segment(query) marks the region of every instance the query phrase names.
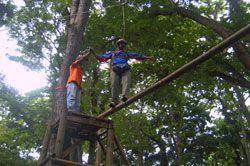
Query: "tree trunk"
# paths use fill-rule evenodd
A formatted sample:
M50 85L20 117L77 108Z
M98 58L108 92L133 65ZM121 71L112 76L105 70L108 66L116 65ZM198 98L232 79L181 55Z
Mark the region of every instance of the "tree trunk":
M239 27L244 26L245 22L247 21L245 17L244 16L244 12L241 7L240 4L243 3L243 0L227 0L229 3L229 12L230 10L229 14L233 24L236 24L236 27Z
M176 164L177 166L181 166L182 164L182 153L181 140L179 136L179 133L176 133L176 137L174 139L175 144L176 158Z
M245 153L247 164L248 165L250 165L250 151L249 140L247 140L247 137L244 125L242 128L242 132L241 132L243 136L242 141L241 139L241 144L243 149Z
M183 7L175 6L177 5L172 5L170 8L168 5L168 9L161 9L154 12L154 14L155 16L160 15L181 15L182 17L186 17L191 19L209 28L210 28L216 33L222 37L225 38L229 37L232 33L230 30L226 29L223 25L218 22L208 18L202 16L198 13L193 11L191 11ZM250 70L250 56L244 45L240 44L240 42L237 43L232 46L235 52L235 53L240 61L246 69Z
M72 0L71 10L70 17L70 22L68 30L68 36L66 52L65 56L63 60L63 64L61 66L60 75L58 79L57 87L65 87L69 74L69 67L70 65L78 54L83 43L83 35L89 15L89 9L91 2L91 0ZM63 111L66 111L66 90L65 88L62 90L57 90L55 93L55 98L53 119L58 119L60 115Z
M99 79L98 70L98 66L95 66L93 69L92 81L91 86L92 87L91 90L90 94L91 96L91 104L92 114L97 115L98 100L98 96L96 92L97 87L96 89L96 87Z
M70 65L78 54L83 43L83 33L85 29L89 15L89 9L91 4L91 0L72 0L70 16L70 20L68 28L68 36L66 52L63 62L61 66L60 74L58 79L57 86L54 96L54 108L52 118L52 124L59 120L61 115L65 114L67 110L66 103L66 85L69 74L69 67ZM63 145L63 141L62 139L62 143Z
M239 103L240 109L242 113L245 117L247 120L249 128L250 126L250 113L245 103L245 101L244 97L237 86L233 85L234 90L236 93Z
M95 117L97 114L98 100L98 96L96 92L97 87L96 89L96 87L99 79L98 71L98 67L96 64L92 70L92 76L90 92L91 100L91 115L92 113ZM96 153L95 155L96 144L96 140L91 140L90 143L89 149L89 153L88 164L93 164L95 160L95 157Z
M160 165L163 166L168 166L169 165L166 151L166 147L161 145L159 145L160 151Z

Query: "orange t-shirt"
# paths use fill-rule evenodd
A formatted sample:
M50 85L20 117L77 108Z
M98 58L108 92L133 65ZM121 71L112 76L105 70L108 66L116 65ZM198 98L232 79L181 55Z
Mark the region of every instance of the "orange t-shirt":
M70 73L67 83L74 82L81 88L82 79L83 73L82 69L81 64L78 63L78 61L74 61L70 66Z

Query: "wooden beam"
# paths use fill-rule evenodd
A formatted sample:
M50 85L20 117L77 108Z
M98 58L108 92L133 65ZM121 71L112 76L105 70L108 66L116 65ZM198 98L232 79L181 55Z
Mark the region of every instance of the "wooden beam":
M107 142L107 146L106 161L106 166L113 166L113 157L114 141L114 133L113 126L114 125L110 124L110 128L108 130Z
M111 120L107 119L100 118L93 116L88 115L78 112L67 112L67 115L71 117L71 116L76 117L81 117L87 119L91 119L94 120L92 119L102 122L106 123L113 122Z
M56 143L54 152L57 158L61 158L63 148L64 140L65 133L66 129L67 122L66 117L66 112L63 111L61 114L60 118L59 125L56 138Z
M101 147L101 148L104 154L105 153L106 155L106 149L101 140L97 137L97 141Z
M96 147L97 151L96 149L96 155L95 166L100 166L101 162L101 158L102 152L100 143L97 141L96 143Z
M75 142L73 143L75 144L73 144L65 150L62 152L62 158L64 158L72 152L81 144L85 141L80 139Z
M101 140L100 136L101 137L105 134L107 134L107 130L106 128L104 132L101 131L103 130L99 130L97 133L96 149L96 157L95 166L100 166L101 164L102 154L102 150L103 152L106 156L106 150L104 146L101 141Z
M162 79L151 86L147 88L141 92L135 95L130 98L125 102L119 104L114 108L112 110L112 108L102 113L97 116L99 118L104 118L118 111L136 101L141 98L158 89L164 85L176 79L192 69L193 69L198 65L204 62L209 59L214 55L218 53L236 42L243 37L250 33L250 24L248 24L248 25L244 27L224 40L224 41L213 47L203 54L184 65L172 73Z
M51 158L52 161L56 163L70 166L94 166L92 165L86 164L82 164L74 162L69 160L65 160L56 158Z
M109 123L103 122L104 121L99 121L95 119L91 119L80 117L67 116L66 119L69 121L75 122L79 124L89 125L90 126L94 126L100 128L107 128L109 127Z
M123 159L127 166L131 166L130 162L129 161L126 156L126 154L125 154L122 146L119 142L116 135L114 133L114 139L116 144Z
M45 158L47 153L50 140L51 136L52 127L51 126L51 119L48 123L46 130L45 136L44 136L42 149L41 154L39 158L38 163L41 163Z

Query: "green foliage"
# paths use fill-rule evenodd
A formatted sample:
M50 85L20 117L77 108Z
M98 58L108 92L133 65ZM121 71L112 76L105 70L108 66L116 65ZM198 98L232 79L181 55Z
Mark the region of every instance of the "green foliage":
M21 49L22 56L14 55L9 55L11 60L17 61L30 68L34 70L38 70L45 67L44 64L49 65L53 72L57 72L60 65L61 60L66 42L65 33L65 25L68 19L67 4L59 3L55 3L44 1L26 1L26 5L16 12L14 16L10 21L8 25L10 29L9 34L10 32L11 37L16 39Z
M250 75L235 56L235 51L225 50L208 61L198 66L193 70L149 95L127 108L117 113L110 118L114 121L115 131L129 158L133 165L192 165L247 165L245 149L241 146L243 127L249 139L249 125L238 108L239 104L235 98L231 82L221 77L218 73L226 75L238 81L244 80L248 84ZM210 20L216 20L224 27L235 31L245 24L249 19L249 9L246 3L241 3L238 8L243 12L238 15L235 8L230 1L221 0L217 1L204 0L200 1L188 0L179 1L174 4L170 0L164 1L136 0L130 1L124 6L125 12L125 17L123 17L122 8L116 1L104 0L103 5L105 9L93 5L84 36L84 49L91 46L95 48L96 52L102 54L106 51L116 49L114 44L108 40L113 36L124 36L128 42L127 50L155 57L155 60L146 60L142 62L135 61L131 62L132 72L132 80L131 95L134 95L168 75L222 41L220 37L209 28L199 24L189 18L176 15L176 10L182 8L193 11L197 16L202 16ZM10 57L34 69L40 69L44 67L44 59L49 62L48 72L52 87L57 79L66 46L66 33L70 2L66 0L55 0L51 1L26 1L26 5L20 9L9 23L11 36L18 40L22 55ZM1 133L0 137L1 145L0 157L6 158L6 162L11 162L11 156L17 163L21 163L21 153L27 163L29 151L40 148L41 141L51 107L51 94L45 91L35 92L20 97L17 92L3 85L0 97L1 111ZM107 105L110 101L109 63L103 70L103 65L97 62L93 56L84 66L84 74L83 94L81 102L83 113L87 114L96 115L108 109ZM156 16L152 13L159 10L172 13L171 14ZM240 87L240 91L244 94L250 91L245 87ZM123 161L117 155L115 161L118 165ZM246 39L243 44L249 45ZM218 113L215 117L211 113ZM125 30L123 24L125 20Z
M13 17L14 11L16 7L13 4L11 0L1 0L0 3L0 26L6 25L8 20L9 19Z
M30 156L30 152L34 151L37 153L40 148L43 136L44 130L46 126L46 122L48 115L51 110L51 104L49 99L43 89L29 93L24 96L19 95L13 88L6 86L1 80L0 85L0 92L1 90L0 101L1 108L0 113L1 118L0 121L0 129L1 131L0 140L1 148L0 153L1 161L1 165L35 165L35 160Z

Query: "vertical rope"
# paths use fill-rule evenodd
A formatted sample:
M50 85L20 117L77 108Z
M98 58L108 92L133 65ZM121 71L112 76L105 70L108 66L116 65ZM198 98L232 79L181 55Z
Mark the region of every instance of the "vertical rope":
M123 4L122 7L123 21L123 32L121 33L123 33L122 37L125 38L125 27L126 29L125 20L125 4L127 3L123 3L123 0L119 1Z

